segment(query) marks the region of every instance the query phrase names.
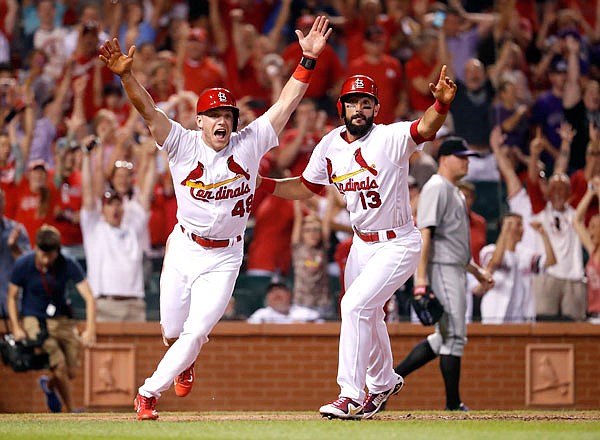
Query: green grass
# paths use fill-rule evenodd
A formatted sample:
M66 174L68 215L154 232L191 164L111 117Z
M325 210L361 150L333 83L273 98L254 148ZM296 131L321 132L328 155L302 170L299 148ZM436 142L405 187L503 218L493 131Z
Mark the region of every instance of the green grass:
M352 440L376 439L380 440L403 439L418 440L423 439L458 440L502 439L519 440L600 439L600 412L555 412L550 414L531 412L471 412L466 415L435 412L387 412L377 416L375 420L347 421L322 419L313 413L162 413L158 422L137 422L131 414L113 413L59 414L0 414L0 439L123 439L176 439L271 440L308 440L329 439Z

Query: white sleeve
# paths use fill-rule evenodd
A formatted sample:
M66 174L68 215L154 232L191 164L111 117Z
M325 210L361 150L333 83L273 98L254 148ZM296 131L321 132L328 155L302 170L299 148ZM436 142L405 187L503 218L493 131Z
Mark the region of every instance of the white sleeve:
M413 121L403 121L384 126L386 131L386 135L390 140L388 144L391 148L388 154L391 160L395 163L399 163L407 159L414 151L423 149L424 143L416 144L410 133L410 128Z
M329 141L331 133L323 138L317 145L313 151L306 167L302 173L302 177L311 183L323 185L330 185L329 176L327 172L328 165L324 151L325 147Z
M267 115L263 114L238 133L232 135L231 143L237 143L243 142L244 148L251 148L256 157L261 157L271 149L279 145L279 139Z

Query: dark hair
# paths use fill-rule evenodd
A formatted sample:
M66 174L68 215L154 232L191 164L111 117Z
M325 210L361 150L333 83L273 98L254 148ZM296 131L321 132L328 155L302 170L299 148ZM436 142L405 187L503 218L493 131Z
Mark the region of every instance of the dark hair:
M40 227L36 234L35 241L35 246L44 252L60 251L61 244L60 239L60 233L55 227L45 224Z
M289 286L285 281L278 279L274 279L267 285L266 290L266 294L277 288L281 288L288 291L292 291L291 290Z
M507 218L513 218L511 217L523 219L523 217L521 214L514 212L510 211L508 212L507 212L502 215L498 224L498 227L501 229L504 223Z

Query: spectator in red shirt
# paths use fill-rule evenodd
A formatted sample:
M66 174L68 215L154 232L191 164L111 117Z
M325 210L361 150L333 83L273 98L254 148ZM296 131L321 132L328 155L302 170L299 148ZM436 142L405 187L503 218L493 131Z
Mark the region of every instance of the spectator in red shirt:
M289 16L291 2L286 0L279 11L275 24L268 34L263 34L253 25L247 22L245 12L241 9L233 9L230 13L232 21L232 46L228 48L226 59L228 83L236 95L244 97L250 96L257 113L262 114L279 95L284 83L281 69L283 62L277 52L283 27Z
M384 28L377 26L370 26L364 34L363 46L365 50L365 54L349 63L347 76L358 74L366 75L374 79L378 86L381 94L380 105L380 111L375 119L375 123L390 124L407 115L407 101L404 87L403 76L400 63L397 59L384 53L385 43L385 37Z
M587 191L592 178L600 175L600 131L594 124L589 123L589 142L586 150L585 163L584 168L576 171L570 176L572 194L569 203L572 207L576 208ZM584 220L587 226L592 217L599 212L598 199L592 198L585 213Z
M82 246L82 238L79 220L79 214L81 207L82 195L80 165L80 148L79 144L66 138L60 138L55 144L55 159L56 167L48 173L49 180L57 191L57 197L53 211L53 219L52 224L60 231L62 244L67 247L75 247ZM83 248L81 248L79 255L83 255ZM76 253L70 256L77 258Z
M0 188L4 188L15 180L16 167L14 158L11 155L12 146L8 134L0 132Z
M18 183L12 185L7 188L7 198L6 215L18 222L23 224L29 236L34 237L38 229L45 223L49 224L53 222L53 214L57 196L56 192L49 183L48 174L48 164L44 161L40 159L29 162L28 171L25 178Z
M429 30L419 36L415 43L416 52L407 63L405 67L406 71L406 76L409 80L408 86L408 93L410 109L417 114L423 113L435 101L429 89L429 83L434 82L438 75L442 65L447 64L449 68L451 63L446 63L445 47L445 43L439 41L438 35L435 31Z
M102 96L103 96L103 103L102 108L112 111L116 116L119 126L123 126L127 121L131 113L131 105L128 100L124 99L123 92L121 87L112 83L104 85Z
M385 26L385 52L388 53L388 45L390 38L395 32L395 26L392 25L393 21L384 13L381 2L377 0L363 0L355 1L347 1L346 8L344 14L347 20L344 30L345 44L347 51L347 56L348 64L354 60L364 55L365 51L363 44L364 38L364 34L369 27L374 26Z
M291 176L299 176L306 166L314 148L324 135L333 128L326 125L327 115L323 110L319 111L314 100L305 97L298 106L294 114L294 127L287 129L282 133L279 147L273 150L276 168L282 173L288 170Z
M255 214L256 223L253 232L253 237L248 249L247 274L259 276L289 275L291 265L291 250L290 245L294 218L293 201L269 195L263 199Z
M74 63L72 70L73 80L86 75L88 82L88 86L84 91L84 109L86 119L90 120L102 106L102 97L103 87L112 82L113 77L110 71L99 61L97 48L98 44L98 29L97 24L92 22L84 25L81 30L76 49L73 55Z
M168 101L170 97L176 93L174 82L174 70L172 65L166 60L160 60L155 63L153 68L150 73L148 92L156 103L159 105Z
M206 30L202 28L184 28L181 32L188 35L180 40L177 45L177 70L182 77L184 90L188 90L200 95L206 88L217 87L224 87L225 83L225 71L223 66L217 63L209 57L207 53L208 43L208 35Z

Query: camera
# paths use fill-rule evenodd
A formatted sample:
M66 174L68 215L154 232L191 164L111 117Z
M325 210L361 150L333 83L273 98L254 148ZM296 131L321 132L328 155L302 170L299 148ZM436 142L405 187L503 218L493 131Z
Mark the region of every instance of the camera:
M88 153L94 149L100 142L100 139L96 136L95 135L88 143L81 146L82 151L86 153Z

